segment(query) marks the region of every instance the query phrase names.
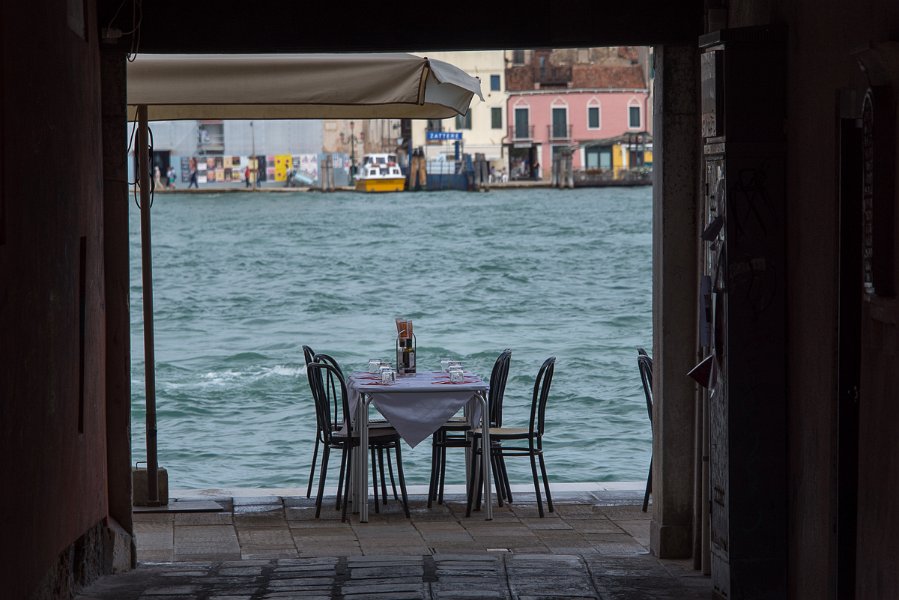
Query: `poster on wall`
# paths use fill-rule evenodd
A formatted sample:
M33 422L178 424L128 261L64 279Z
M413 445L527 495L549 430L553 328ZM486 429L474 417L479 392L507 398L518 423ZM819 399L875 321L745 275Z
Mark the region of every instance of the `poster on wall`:
M189 183L190 167L190 157L181 157L180 163L181 165L181 179L182 183Z
M299 164L299 172L312 180L317 180L319 169L318 156L315 154L303 154L295 157L295 164Z

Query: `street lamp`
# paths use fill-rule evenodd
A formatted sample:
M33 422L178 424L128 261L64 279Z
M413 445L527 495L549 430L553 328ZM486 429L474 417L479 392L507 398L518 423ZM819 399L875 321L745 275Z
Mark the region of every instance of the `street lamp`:
M255 137L254 122L250 120L251 136L251 141L252 147L251 152L252 154L251 159L254 166L253 170L254 174L252 185L252 188L255 192L256 188L258 179L258 158L256 157L255 146Z
M350 121L350 125L351 133L350 137L351 153L350 182L351 186L354 183L356 171L355 160L355 144L354 125L354 121Z

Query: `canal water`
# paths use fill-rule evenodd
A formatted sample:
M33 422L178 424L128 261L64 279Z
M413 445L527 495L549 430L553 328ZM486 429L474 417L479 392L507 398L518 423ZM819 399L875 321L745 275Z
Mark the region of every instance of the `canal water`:
M637 347L651 348L651 187L622 188L493 190L487 193L443 192L370 195L347 192L180 194L158 194L152 207L159 463L168 470L171 489L306 486L316 423L300 346L307 344L338 359L346 372L365 368L368 359L394 357L395 316L412 318L417 336L419 369L439 369L442 356L456 357L486 379L495 358L505 347L513 350L503 412L506 425L526 424L534 378L544 359L554 355L557 360L547 411L546 458L551 482L644 481L651 452L651 432L636 362ZM144 364L139 211L131 204L132 425L133 462L145 460ZM403 452L408 483L426 483L429 475L430 441ZM507 460L513 484L531 481L528 459ZM451 451L447 482L463 482L462 451ZM328 481L336 486L336 469Z

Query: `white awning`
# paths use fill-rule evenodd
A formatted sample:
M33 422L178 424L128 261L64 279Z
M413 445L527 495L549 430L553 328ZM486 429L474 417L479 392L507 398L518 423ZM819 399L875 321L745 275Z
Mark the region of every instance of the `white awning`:
M148 120L354 118L445 118L466 113L475 94L483 100L479 80L451 64L408 54L373 54L141 55L127 65L127 98L130 119L134 119L136 105L148 105Z

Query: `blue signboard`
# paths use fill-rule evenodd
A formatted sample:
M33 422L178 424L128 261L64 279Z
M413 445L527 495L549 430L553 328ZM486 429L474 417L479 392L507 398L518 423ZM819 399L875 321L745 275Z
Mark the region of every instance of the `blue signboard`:
M462 140L462 132L429 131L426 131L426 139L430 141L431 140Z

